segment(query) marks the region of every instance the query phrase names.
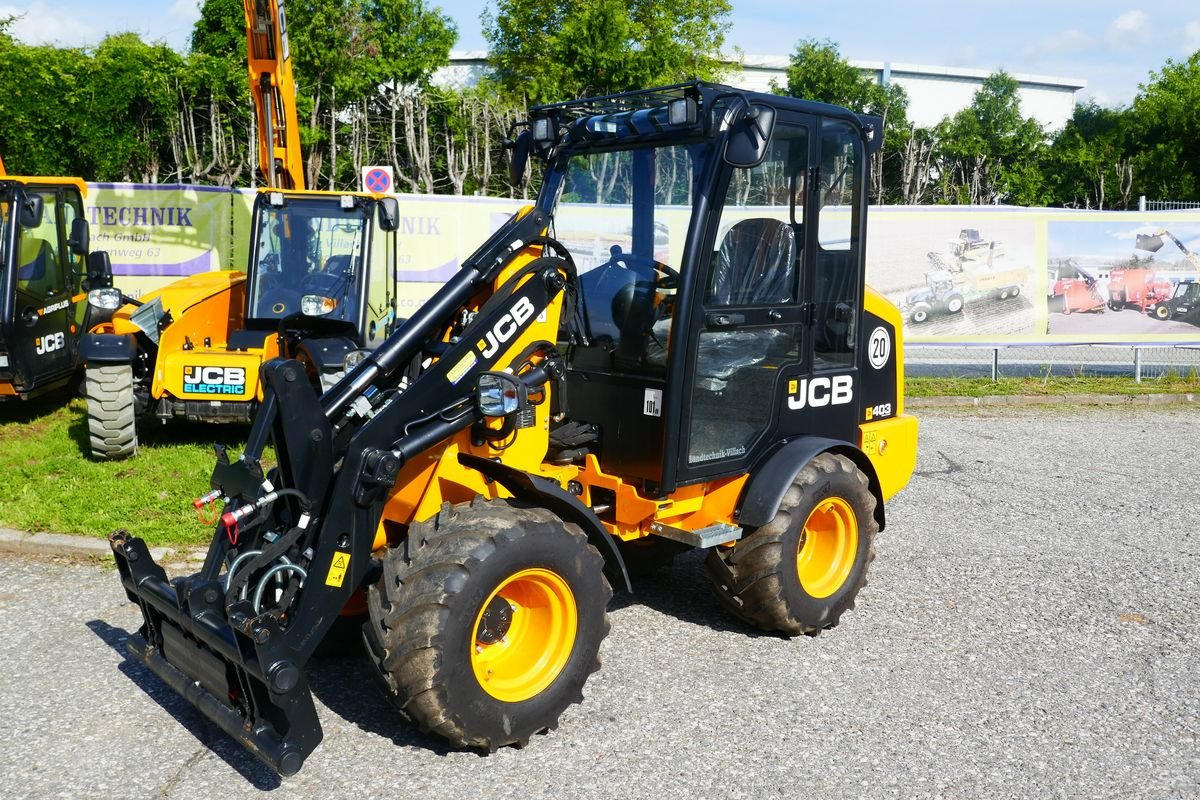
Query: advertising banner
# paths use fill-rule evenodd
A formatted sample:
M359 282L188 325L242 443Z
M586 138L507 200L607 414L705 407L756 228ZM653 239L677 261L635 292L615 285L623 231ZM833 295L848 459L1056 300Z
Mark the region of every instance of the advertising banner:
M906 341L913 343L978 344L1200 343L1200 215L1195 212L1142 213L975 207L873 207L868 220L867 281L902 309Z
M229 269L231 264L231 190L226 188L184 185L154 185L111 183L89 183L85 205L93 249L107 251L111 257L115 284L133 297L137 297L181 277L205 271Z
M889 206L870 209L866 254L868 283L902 308L906 341L917 344L1200 343L1200 212L1111 212L999 207ZM112 184L90 184L86 205L94 248L110 252L117 285L135 297L185 275L208 270L247 268L254 191L202 186ZM403 318L424 302L502 222L529 200L400 194L397 244L398 314ZM582 230L588 240L565 242L582 265L602 259L609 246L629 236L626 222L596 209L591 223L571 225L576 239ZM681 262L689 211L662 208L655 232L655 257L673 264ZM833 209L821 219L822 243L848 231L849 213ZM582 204L567 204L562 214L587 215L594 210Z

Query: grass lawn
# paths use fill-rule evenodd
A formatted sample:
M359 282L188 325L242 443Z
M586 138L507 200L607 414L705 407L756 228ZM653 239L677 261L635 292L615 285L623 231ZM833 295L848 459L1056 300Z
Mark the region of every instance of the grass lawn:
M0 406L0 489L0 526L31 532L47 531L103 537L121 527L145 539L151 546L207 543L214 528L200 521L191 501L207 492L214 459L211 443L218 440L240 453L249 427L242 425L175 424L152 428L141 439L138 455L123 462L94 462L90 457L84 400L76 398L66 402L63 393L30 402L11 401Z
M905 380L906 397L964 396L975 397L998 395L1062 396L1085 394L1118 395L1181 394L1200 392L1200 379L1194 374L1184 376L1168 374L1157 378L1144 378L1140 384L1127 377L1061 376L1033 377L1001 377L997 382L987 378L910 377Z
M213 525L201 522L190 503L208 491L214 457L210 443L218 441L229 446L234 455L243 449L249 426L175 423L143 430L139 455L126 461L96 462L90 459L84 400L55 394L38 401L0 403L0 475L0 526L31 532L48 531L104 537L117 528L125 528L154 546L206 543L212 535ZM1003 378L996 383L986 378L908 378L905 388L909 397L1009 395L1134 394L1200 392L1200 380L1193 375L1145 379L1140 385L1128 378L1091 377Z

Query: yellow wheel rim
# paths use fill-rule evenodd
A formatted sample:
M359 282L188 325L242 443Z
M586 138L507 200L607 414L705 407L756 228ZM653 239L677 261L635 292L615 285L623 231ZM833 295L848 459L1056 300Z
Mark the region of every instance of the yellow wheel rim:
M848 502L838 496L821 500L809 515L803 527L796 558L797 570L802 588L812 597L825 598L835 593L845 582L854 564L858 547L858 527L856 515Z
M552 683L567 663L576 639L578 619L576 603L571 589L562 577L546 569L536 568L521 571L504 580L482 604L475 621L471 655L472 668L481 687L492 697L505 702L520 702L536 696Z

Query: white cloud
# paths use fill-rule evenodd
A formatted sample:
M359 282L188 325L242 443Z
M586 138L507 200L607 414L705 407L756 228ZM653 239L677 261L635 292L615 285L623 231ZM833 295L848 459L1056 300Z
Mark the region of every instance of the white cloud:
M0 5L0 18L13 16L18 18L10 28L10 32L17 40L27 44L53 44L69 46L80 46L96 40L95 31L76 16L62 13L62 9L47 5L39 1L23 7L11 5Z
M1093 46L1093 38L1078 29L1070 29L1026 45L1022 52L1024 58L1036 58L1044 56L1056 56L1081 52Z
M1106 35L1109 44L1117 50L1131 50L1151 44L1153 37L1153 32L1148 15L1139 10L1130 10L1116 17L1108 27Z
M1184 45L1187 52L1190 53L1200 50L1200 19L1189 22L1184 29Z
M199 19L200 15L200 0L175 0L168 10L168 14L173 17L190 24Z

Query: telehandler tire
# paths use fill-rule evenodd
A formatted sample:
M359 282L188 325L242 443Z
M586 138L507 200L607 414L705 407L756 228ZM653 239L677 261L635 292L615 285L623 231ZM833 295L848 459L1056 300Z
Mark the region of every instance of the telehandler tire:
M101 366L87 367L85 377L85 392L87 403L90 445L93 457L99 460L114 460L126 458L136 454L138 447L133 371L130 364L107 364Z
M730 548L716 548L708 555L706 566L718 598L741 619L764 630L781 632L790 636L801 634L817 635L821 630L835 626L844 612L853 609L856 596L866 582L867 569L874 556L874 538L879 528L874 516L876 499L869 489L868 479L851 460L841 455L825 453L814 458L795 478L773 519Z
M367 651L392 702L424 731L436 733L458 746L492 751L507 745L524 746L535 733L556 728L560 716L570 704L581 702L584 682L600 665L597 651L610 628L606 608L613 593L602 572L603 560L579 528L544 509L524 506L512 501L475 499L470 504L444 507L432 520L411 525L406 543L387 552L381 578L367 591L370 620L363 630Z

